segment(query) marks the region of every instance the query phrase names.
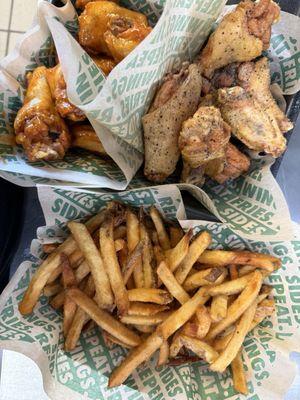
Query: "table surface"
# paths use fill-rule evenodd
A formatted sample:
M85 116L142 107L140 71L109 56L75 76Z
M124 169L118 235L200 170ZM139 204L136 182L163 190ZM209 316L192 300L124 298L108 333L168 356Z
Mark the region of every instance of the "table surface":
M49 400L43 389L42 378L40 370L34 362L21 354L10 351L3 351L2 360L0 390L0 400ZM7 54L14 46L22 34L29 27L36 8L37 0L0 0L1 13L0 14L0 58ZM298 123L290 142L277 176L277 180L285 195L290 209L292 219L300 224L300 203L299 199L300 176L299 171L300 135L300 119L298 119ZM23 248L18 250L15 262L14 269L18 266L20 261L28 254L31 239L35 237L35 232L32 228L43 224L43 218L37 213L34 215L25 215L26 229L21 232L20 242ZM285 397L285 400L300 400L300 353L292 353L291 357L297 364L299 370L293 385ZM28 189L26 202L37 201L35 195L34 189ZM37 203L36 207L40 207Z

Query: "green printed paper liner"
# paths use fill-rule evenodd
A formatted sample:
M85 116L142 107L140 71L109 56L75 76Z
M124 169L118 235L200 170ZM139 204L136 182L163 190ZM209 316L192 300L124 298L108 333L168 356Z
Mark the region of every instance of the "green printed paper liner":
M113 70L107 79L75 40L77 29L77 15L71 1L67 0L64 7L58 8L45 1L39 0L37 19L15 51L0 62L0 149L0 170L4 178L23 186L39 184L107 188L118 190L152 186L139 169L143 160L143 148L141 126L141 116L146 112L158 83L165 73L180 65L183 60L193 60L223 9L225 0L206 1L202 0L127 0L120 3L144 13L155 28L147 38ZM21 105L25 73L40 64L51 65L55 62L55 47L66 79L70 100L84 110L107 151L115 162L106 160L82 150L71 150L62 161L28 163L21 148L14 145L14 135L12 127L15 115ZM219 185L209 180L202 189L191 185L179 185L188 190L218 218L238 234L248 239L263 240L286 240L292 237L292 231L289 212L282 193L270 171L270 166L274 160L269 157L261 158L253 156L251 169L248 174L224 185ZM285 94L295 93L300 87L299 43L300 37L300 26L298 17L282 12L281 22L274 26L268 55L272 60L271 64L273 81L280 85ZM170 178L166 183L178 183L179 176Z
M263 322L245 338L243 355L249 390L249 394L246 398L254 400L281 400L292 383L295 373L295 365L289 359L289 352L300 350L299 312L300 290L299 264L300 258L300 236L299 229L292 242L265 243L256 241L247 241L236 235L227 227L221 224L186 220L184 208L179 190L174 186L165 186L143 189L138 189L118 194L100 194L78 190L72 191L48 187L39 188L39 196L45 216L47 226L38 229L38 240L33 240L31 248L33 257L22 264L0 298L0 347L21 352L33 359L42 371L45 390L51 399L120 399L125 400L142 399L211 400L228 399L237 400L244 397L235 392L229 368L224 374L212 373L203 362L173 367L156 367L156 356L136 370L122 386L112 389L107 389L108 377L111 371L126 356L126 351L116 344L110 351L105 347L101 334L96 327L84 332L76 349L69 354L63 351L62 315L51 308L46 297L42 296L33 313L25 318L18 313L18 303L22 297L32 275L40 262L41 250L41 243L52 242L66 235L66 221L75 218L81 219L99 211L108 201L115 199L137 207L143 205L145 209L154 204L169 219L178 219L184 228L194 227L194 231L205 229L211 232L213 239L213 247L250 250L268 253L281 257L283 264L282 269L271 275L269 281L274 288L274 296L276 304L276 314Z

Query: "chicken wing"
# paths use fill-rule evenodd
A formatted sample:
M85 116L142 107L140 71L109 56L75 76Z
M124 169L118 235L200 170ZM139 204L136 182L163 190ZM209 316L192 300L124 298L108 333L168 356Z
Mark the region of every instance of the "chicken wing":
M168 74L158 91L148 112L142 119L144 131L145 161L144 174L150 180L156 182L161 182L174 172L177 163L180 156L180 151L178 145L178 139L182 124L187 119L195 113L199 102L201 90L201 72L199 66L195 64L184 64L180 72L173 74Z
M272 124L268 116L264 111L260 104L256 99L251 97L242 87L236 87L219 89L217 98L219 107L223 118L230 126L233 134L247 146L251 149L258 151L263 151L275 157L280 156L286 147L286 141L277 124Z
M215 31L211 35L207 44L200 55L200 63L203 69L203 73L205 77L211 78L215 70L222 67L235 62L239 62L250 61L262 54L262 51L268 48L271 32L271 27L274 21L278 20L280 13L280 9L277 4L270 0L260 0L257 4L249 0L244 0L236 7L234 11L226 15L222 20Z
M70 127L72 138L72 147L79 147L89 151L93 152L102 156L108 156L101 142L92 126L88 124L75 124Z
M205 174L212 178L214 180L221 184L225 182L230 179L235 179L241 175L249 170L250 164L250 159L244 154L237 149L238 148L231 143L228 143L225 152L225 162L221 171L216 171L215 167L214 169L206 167L205 170Z
M116 62L120 62L126 56L151 32L151 27L149 27L147 19L143 14L129 10L109 1L98 1L96 2L89 2L82 13L79 17L79 40L80 44L93 54L103 53L113 57Z
M66 118L72 121L82 121L86 119L86 117L84 113L70 102L67 95L67 89L66 84L60 64L59 64L54 67L47 70L47 78L48 82L55 105L58 112L62 118Z
M272 122L277 123L281 131L282 132L286 132L293 128L293 125L278 106L272 95L270 88L271 79L270 74L269 62L267 58L264 57L257 61L241 64L238 71L238 84L243 87L246 91L260 103L263 109L267 114Z
M104 75L108 76L113 69L116 65L116 63L112 58L103 56L94 56L92 58L96 65L101 69L104 74Z
M222 119L220 111L215 107L205 107L201 106L192 117L183 123L179 138L179 147L184 161L188 163L192 168L196 168L207 163L212 160L224 157L225 154L225 150L230 138L230 128Z
M76 0L75 6L78 10L79 9L83 10L88 3L95 1L102 1L100 0ZM118 4L120 2L117 0L108 0Z

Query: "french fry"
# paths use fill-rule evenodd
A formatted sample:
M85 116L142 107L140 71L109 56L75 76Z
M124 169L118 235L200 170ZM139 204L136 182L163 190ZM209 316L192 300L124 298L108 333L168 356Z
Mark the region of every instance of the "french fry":
M96 296L98 305L102 308L107 309L111 309L114 303L114 300L109 280L104 265L102 258L94 242L89 233L84 225L76 222L69 222L68 226L78 246L82 252L90 268L91 273L94 279L95 286L96 290Z
M63 291L61 291L51 299L50 304L54 309L58 309L62 307L64 303L65 297L65 292Z
M121 322L125 324L140 325L145 325L149 326L156 325L160 323L170 316L170 312L166 311L162 312L151 315L146 315L148 316L142 315L125 315L120 317Z
M156 328L156 326L154 325L134 325L135 329L142 333L146 335L154 332Z
M245 373L242 358L241 351L241 349L231 363L231 368L233 377L233 381L234 387L237 392L242 394L247 395L248 393L247 383Z
M239 277L238 268L237 270L237 265L233 264L231 265L229 265L229 269L230 277L231 280L237 279Z
M239 275L239 277L245 276L246 275L252 272L256 269L258 268L256 266L246 265L241 267L240 267L238 271Z
M196 310L195 314L182 328L182 333L188 336L195 337L199 339L203 339L207 334L210 328L212 320L209 312L206 306L202 305Z
M125 343L117 338L116 338L109 333L105 331L102 331L102 335L105 343L108 348L111 349L113 345L113 344L117 344L121 346L122 347L130 349L133 347L131 346L126 343Z
M158 313L160 313L169 309L170 308L166 305L161 305L157 304L149 303L130 302L129 308L128 311L128 315L132 315L149 316L154 315Z
M128 209L126 213L127 240L129 256L134 250L139 243L140 239L140 232L139 221L136 215L132 211ZM142 256L136 258L135 265L133 271L133 275L136 287L139 288L144 286L144 279L142 265Z
M144 243L140 242L130 254L127 258L126 263L123 269L122 270L123 279L125 284L126 284L133 273L135 268L140 265L141 261L141 259Z
M71 300L67 295L64 299L63 310L63 329L64 337L66 337L73 320L77 307L76 303ZM63 254L61 255L62 261L62 280L64 289L66 290L73 287L76 287L77 283L73 270L70 265L68 257Z
M189 296L178 282L173 274L170 270L165 262L163 260L159 266L157 270L158 275L161 280L173 297L177 299L181 304L183 304L189 300L191 296Z
M165 340L175 332L189 320L196 311L199 306L205 304L209 297L205 288L202 288L197 291L195 295L178 309L171 314L158 328L159 332Z
M175 276L178 282L181 284L184 282L187 276L194 264L205 249L210 245L211 241L211 237L209 233L205 231L203 231L196 237L189 247L188 253L178 268L177 268Z
M224 295L217 295L219 296L214 296L212 299L210 311L211 318L212 322L216 323L225 318L227 314L228 296Z
M173 337L172 342L169 349L170 355L171 358L175 358L179 353L183 346L183 344L181 340L181 335L182 333L180 329L179 331L177 331Z
M224 281L228 274L227 270L225 268L213 267L203 270L197 271L193 274L188 276L183 285L183 288L187 291L191 291L201 286L212 285L218 285Z
M206 337L207 340L213 340L217 335L235 322L250 306L255 300L258 294L262 284L262 275L259 271L255 271L252 278L248 284L238 297L229 307L227 313L227 317L223 319L215 325L210 331Z
M154 272L152 266L152 253L153 255L152 244L149 235L145 226L141 221L140 223L140 238L143 243L142 258L143 273L144 279L144 287L147 288L155 287L155 281Z
M218 358L219 354L213 347L203 341L199 339L190 337L182 334L181 336L180 334L180 340L183 346L190 350L194 353L200 358L211 364L213 362Z
M125 240L121 239L118 239L114 240L115 251L118 252L122 250L125 246ZM113 235L112 233L112 237L113 239Z
M198 261L204 264L212 264L218 266L226 266L230 264L245 265L251 265L272 272L280 268L281 264L280 259L270 255L257 253L246 251L235 251L213 250L206 250L199 256Z
M115 245L113 235L113 219L111 218L105 221L100 228L100 243L101 253L105 255L104 260L104 267L109 278L110 285L112 289L115 298L115 302L119 313L122 315L126 314L129 306L129 301L126 287L122 277L121 269L117 258Z
M126 239L127 233L127 229L125 225L121 225L114 229L114 233L113 234L114 240L121 239Z
M246 286L253 277L254 273L253 272L249 274L231 281L229 281L222 283L222 284L211 287L208 289L211 296L227 295L232 295L240 293Z
M56 249L59 245L59 243L50 243L46 244L43 244L42 248L43 248L44 253L49 254L50 254L54 251L56 250Z
M241 347L245 337L250 327L252 321L254 317L257 304L256 300L251 304L242 315L240 319L237 323L236 327L230 341L227 346L222 352L218 358L210 365L210 369L213 371L222 373L231 363L238 353Z
M78 283L82 281L90 272L90 268L88 263L85 260L81 262L81 263L75 271L74 270L75 277Z
M130 330L125 326L114 318L107 312L99 308L95 302L91 299L83 292L78 289L73 288L68 290L67 295L81 308L95 321L97 325L108 332L116 338L127 344L131 346L136 346L140 343L140 339L135 333Z
M193 234L193 230L189 230L183 237L175 247L165 252L168 265L169 265L169 269L173 272L177 269L180 264L184 259L188 253L190 240Z
M165 261L165 255L162 249L159 244L155 244L153 247L154 256L156 261L157 266L158 265L163 261Z
M78 267L78 265L82 262L83 258L83 256L82 252L78 249L76 249L71 255L70 253L69 259L70 265L74 268Z
M159 350L159 355L157 363L157 366L161 366L166 364L168 363L169 355L169 346L168 341L163 341L163 342Z
M69 329L65 342L65 351L71 351L75 348L80 336L82 330L84 326L91 318L86 314L84 310L78 307L77 309L72 322ZM84 292L88 297L93 297L95 290L94 282L91 274L85 283Z
M174 226L170 226L169 231L170 236L170 240L171 248L174 248L180 241L184 235L184 232L181 227Z
M59 283L56 282L49 284L45 286L43 290L43 294L48 297L54 296L55 295L62 291L63 289L62 285Z
M114 370L110 376L108 386L110 388L117 386L123 383L127 378L140 364L149 359L154 352L160 348L163 342L163 339L156 331L151 335L143 342L137 347L133 349L125 359L121 363L118 367L114 369Z
M147 302L159 304L163 305L168 304L173 300L172 296L165 290L153 288L138 288L134 289L128 290L129 301Z
M167 250L171 248L170 241L169 237L160 214L157 209L153 206L152 206L150 210L150 215L155 226L156 231L157 231L159 243L163 250Z

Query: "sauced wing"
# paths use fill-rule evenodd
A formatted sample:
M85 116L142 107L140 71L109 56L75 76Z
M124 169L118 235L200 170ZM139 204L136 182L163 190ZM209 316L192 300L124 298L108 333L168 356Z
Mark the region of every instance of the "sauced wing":
M203 75L210 78L215 70L231 63L249 61L261 55L262 51L269 47L269 42L272 23L279 18L280 10L278 6L271 0L262 0L258 3L255 3L250 0L245 0L238 5L235 10L224 17L218 26L215 32L212 33L207 43L200 56L200 63L203 69Z
M75 7L79 9L84 9L87 4L94 1L102 1L100 0L76 0ZM111 1L118 4L120 2L117 0L109 0Z
M275 157L280 156L286 147L286 141L277 125L272 123L258 101L250 97L244 89L240 87L235 87L231 88L218 89L218 105L221 111L222 116L226 122L230 125L233 134L247 146L251 149L258 151L263 151Z

